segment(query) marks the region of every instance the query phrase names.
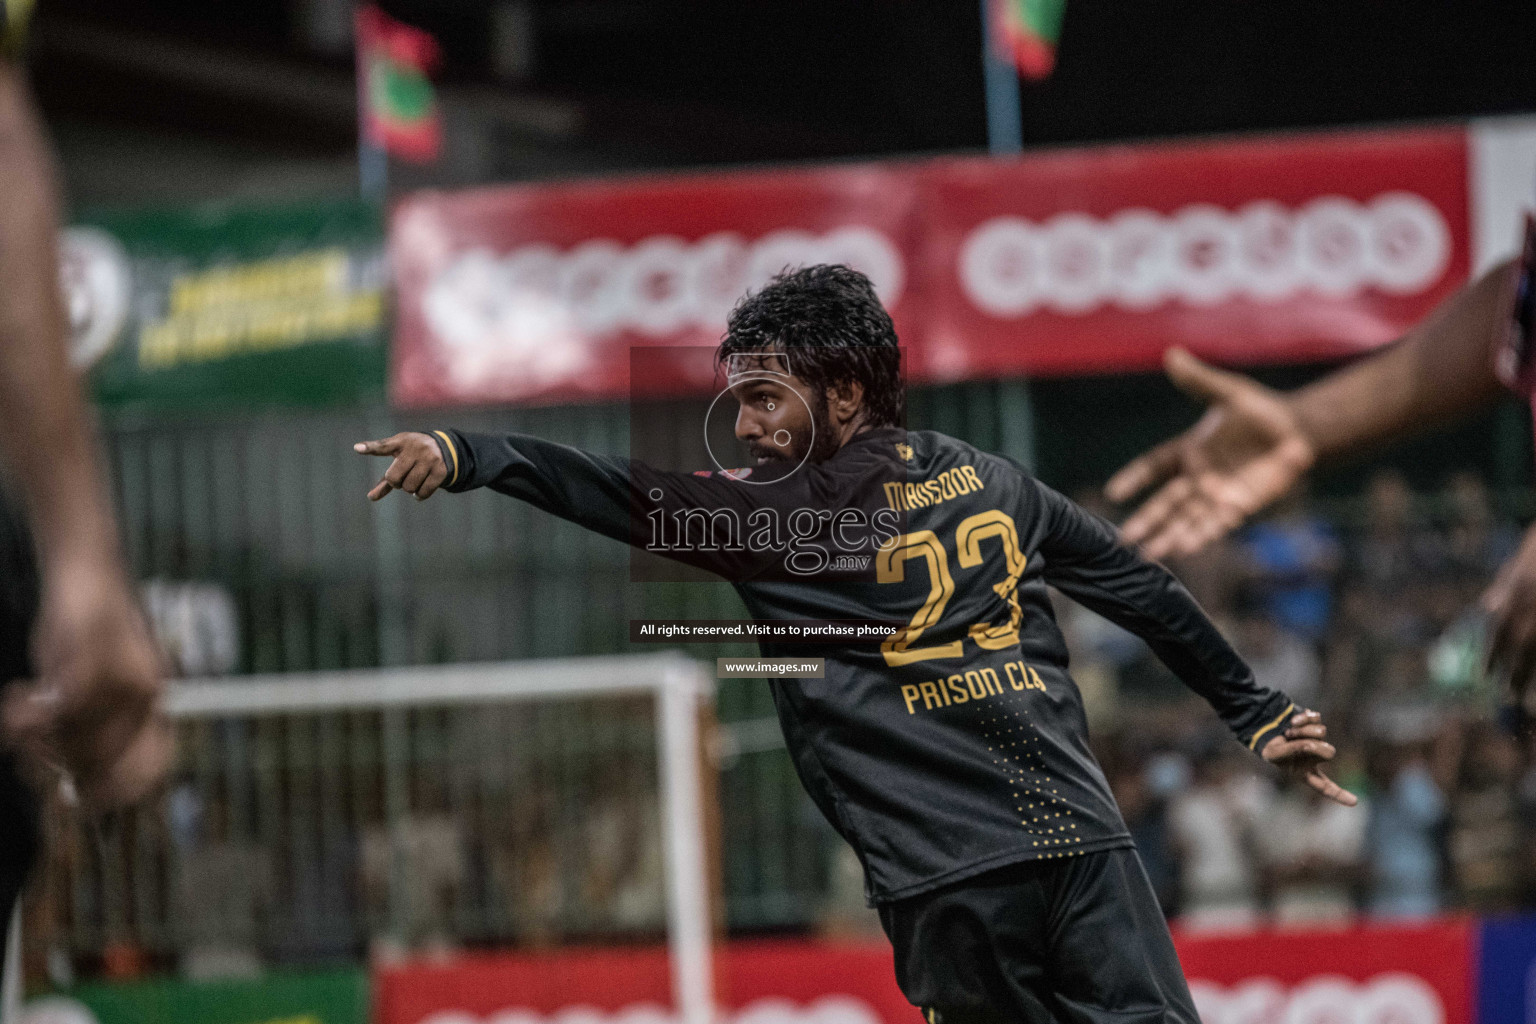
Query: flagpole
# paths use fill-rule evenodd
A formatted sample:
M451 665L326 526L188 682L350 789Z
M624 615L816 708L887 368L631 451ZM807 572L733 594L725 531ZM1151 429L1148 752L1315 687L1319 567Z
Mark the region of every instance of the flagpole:
M1015 154L1022 150L1022 116L1018 72L1012 65L998 58L992 13L993 0L980 0L983 42L983 60L989 151L995 156Z
M354 7L354 12L357 94L358 160L358 174L360 194L366 200L382 204L386 201L388 190L388 156L386 150L371 138L368 128L370 117L369 70L369 53L371 42L363 28L362 8L366 5L359 4Z
M371 144L365 139L360 139L358 156L360 192L363 198L375 202L382 203L386 200L388 191L388 154L380 147Z
M983 41L983 63L989 150L994 157L1015 155L1022 151L1021 86L1016 67L998 58L992 14L992 0L980 0ZM997 385L1002 427L1002 445L1004 452L1032 469L1036 464L1036 419L1034 413L1032 390L1028 378L999 381Z

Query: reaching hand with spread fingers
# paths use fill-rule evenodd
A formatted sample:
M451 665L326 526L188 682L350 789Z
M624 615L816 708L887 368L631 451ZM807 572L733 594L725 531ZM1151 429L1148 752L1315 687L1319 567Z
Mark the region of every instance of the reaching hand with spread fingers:
M1284 396L1243 375L1212 367L1180 348L1169 350L1164 362L1169 377L1185 392L1210 404L1205 414L1191 429L1136 458L1114 475L1105 488L1110 500L1124 502L1152 488L1157 488L1125 523L1121 531L1128 541L1142 545L1147 555L1154 558L1194 554L1288 491L1314 463L1316 454Z

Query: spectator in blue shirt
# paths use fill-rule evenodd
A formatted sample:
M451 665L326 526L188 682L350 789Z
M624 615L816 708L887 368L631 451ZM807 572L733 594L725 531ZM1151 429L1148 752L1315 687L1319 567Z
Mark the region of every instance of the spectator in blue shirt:
M1369 806L1366 846L1370 875L1367 905L1371 915L1381 918L1425 918L1441 909L1442 866L1441 841L1447 808L1444 792L1432 773L1423 742L1407 742L1394 738L1381 743L1374 752L1369 767L1376 793Z
M1241 538L1242 548L1267 612L1281 629L1315 643L1321 640L1328 629L1333 607L1332 583L1341 561L1341 546L1330 524L1308 510L1303 493L1295 492L1270 517L1247 528Z

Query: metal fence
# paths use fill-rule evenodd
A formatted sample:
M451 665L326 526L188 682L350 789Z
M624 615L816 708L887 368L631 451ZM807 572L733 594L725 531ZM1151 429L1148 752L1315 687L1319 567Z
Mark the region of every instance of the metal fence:
M489 492L443 497L420 505L400 495L374 505L363 497L385 465L351 452L355 440L444 423L471 430L526 432L601 452L626 454L632 427L646 432L646 452L672 455L672 469L708 466L700 428L706 402L674 402L635 406L595 406L399 415L385 409L284 412L141 422L121 415L106 425L109 458L131 564L139 577L172 589L185 583L214 584L226 591L239 637L234 673L266 673L628 652L627 620L632 617L731 618L743 613L735 593L724 583L630 583L628 553L621 545ZM778 736L770 695L761 681L722 682L717 704L724 729L721 785L727 914L733 929L807 925L815 920L827 896L828 858L837 841L800 789ZM988 382L912 391L909 424L938 429L1028 461L1031 447L1029 397L1021 383ZM216 761L241 743L265 742L268 757L318 758L329 740L324 734L188 737L199 757ZM568 757L589 760L595 755L579 730L539 731L569 745ZM702 658L750 652L724 645L687 652ZM372 726L360 721L346 726L364 737Z
M219 681L177 687L170 700L180 739L179 770L162 802L86 828L64 828L68 815L55 815L40 926L31 938L82 959L115 948L195 978L252 974L274 965L356 959L367 946L417 952L482 945L533 944L667 935L679 950L706 937L697 709L706 672L685 659L649 656L259 677L254 684Z

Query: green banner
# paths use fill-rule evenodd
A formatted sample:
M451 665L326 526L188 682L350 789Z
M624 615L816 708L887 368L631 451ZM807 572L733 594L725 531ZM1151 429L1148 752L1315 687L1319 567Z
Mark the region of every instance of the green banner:
M386 368L386 269L381 215L375 207L359 201L286 207L149 211L92 215L64 232L61 242L62 273L72 323L76 364L88 368L96 399L106 407L155 411L354 402L383 394Z
M28 1004L28 1013L57 1024L366 1024L368 1017L368 982L363 971L350 970L318 973L275 974L259 980L200 983L161 981L128 984L80 986L66 994L43 997Z

